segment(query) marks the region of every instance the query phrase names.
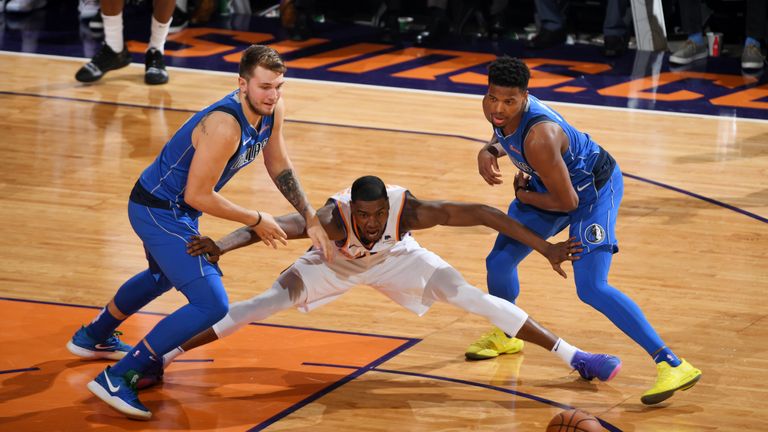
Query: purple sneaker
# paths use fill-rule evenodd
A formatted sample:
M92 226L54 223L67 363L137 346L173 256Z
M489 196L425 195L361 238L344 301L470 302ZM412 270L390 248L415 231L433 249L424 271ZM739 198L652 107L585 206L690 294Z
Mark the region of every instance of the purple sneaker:
M621 368L621 360L615 356L604 354L596 354L580 351L578 350L571 361L571 366L578 371L580 375L583 379L591 381L592 379L597 378L601 381L608 381L612 379L617 375Z
M142 390L156 385L162 383L163 380L164 370L162 362L155 361L142 373L136 384L136 390Z

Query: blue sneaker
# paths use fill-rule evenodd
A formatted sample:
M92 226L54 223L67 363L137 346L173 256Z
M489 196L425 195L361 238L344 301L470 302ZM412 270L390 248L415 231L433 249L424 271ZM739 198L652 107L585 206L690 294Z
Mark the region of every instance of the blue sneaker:
M119 336L123 332L116 331L104 341L96 341L88 335L86 328L83 325L73 336L71 340L67 343L67 349L73 354L79 357L87 359L104 359L119 360L123 358L133 347L120 341Z
M596 354L580 351L578 350L571 361L571 366L578 371L580 375L583 379L591 381L592 379L597 378L601 381L608 381L612 379L617 375L621 368L621 360L615 356L604 354Z
M164 367L162 361L154 361L143 373L136 383L136 390L142 390L162 383L164 374Z
M87 388L94 394L113 408L130 418L140 420L149 420L152 415L151 411L142 404L138 398L136 387L136 383L139 378L139 374L134 371L129 371L123 377L110 372L110 366L107 366L105 370L101 373L92 381L87 384Z

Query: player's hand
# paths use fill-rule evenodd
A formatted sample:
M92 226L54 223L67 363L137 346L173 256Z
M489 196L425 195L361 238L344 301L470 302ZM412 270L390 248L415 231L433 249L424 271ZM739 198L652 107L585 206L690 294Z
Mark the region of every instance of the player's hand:
M527 191L529 184L530 180L530 176L525 173L519 170L514 179L513 185L515 189L516 193L519 188L526 189Z
M194 235L190 237L190 242L188 242L186 252L193 256L198 256L202 255L211 263L217 263L221 255L221 250L214 240L206 236Z
M547 249L545 255L550 262L553 269L564 278L568 277L560 265L564 261L572 261L579 260L580 257L574 255L583 251L581 242L576 240L576 237L572 237L565 241L554 244L550 244Z
M326 261L332 262L334 256L333 251L334 246L332 242L329 238L325 230L322 226L316 213L311 219L307 221L307 233L312 241L314 247L322 251Z
M284 245L287 245L287 235L275 220L271 214L264 212L260 212L261 216L261 221L256 225L250 225L250 229L253 230L266 245L271 246L276 250L278 246L278 241Z
M491 186L503 183L501 172L498 165L497 157L496 157L483 148L478 154L477 159L479 175Z

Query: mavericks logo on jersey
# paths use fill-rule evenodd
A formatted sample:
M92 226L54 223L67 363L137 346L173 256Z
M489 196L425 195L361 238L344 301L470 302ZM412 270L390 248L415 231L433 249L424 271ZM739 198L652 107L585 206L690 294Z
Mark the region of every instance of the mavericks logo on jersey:
M240 154L236 161L232 164L232 169L238 169L246 165L251 162L257 157L261 150L266 144L269 138L266 138L260 142L258 142L249 148L245 152ZM251 138L244 144L247 145Z
M520 170L530 175L531 175L535 174L534 170L528 165L524 162L523 162L511 157L512 158L510 158L515 166Z
M598 244L603 242L606 237L606 233L604 228L598 224L590 224L586 229L584 233L584 237L588 243L594 244Z

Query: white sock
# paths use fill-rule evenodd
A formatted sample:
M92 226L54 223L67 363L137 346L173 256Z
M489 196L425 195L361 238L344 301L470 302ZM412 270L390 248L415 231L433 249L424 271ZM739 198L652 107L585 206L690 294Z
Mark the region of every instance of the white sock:
M105 42L114 52L119 53L124 50L123 25L123 17L122 12L117 15L109 16L102 14L105 37Z
M184 353L184 350L180 347L176 347L167 353L163 355L163 368L165 368L173 362L175 358Z
M569 344L562 339L558 339L551 351L567 364L571 368L571 361L578 350L577 348Z
M154 48L158 50L161 54L164 53L164 47L170 27L170 24L172 19L165 23L160 23L153 15L151 26L151 36L149 41L149 45L148 49Z

